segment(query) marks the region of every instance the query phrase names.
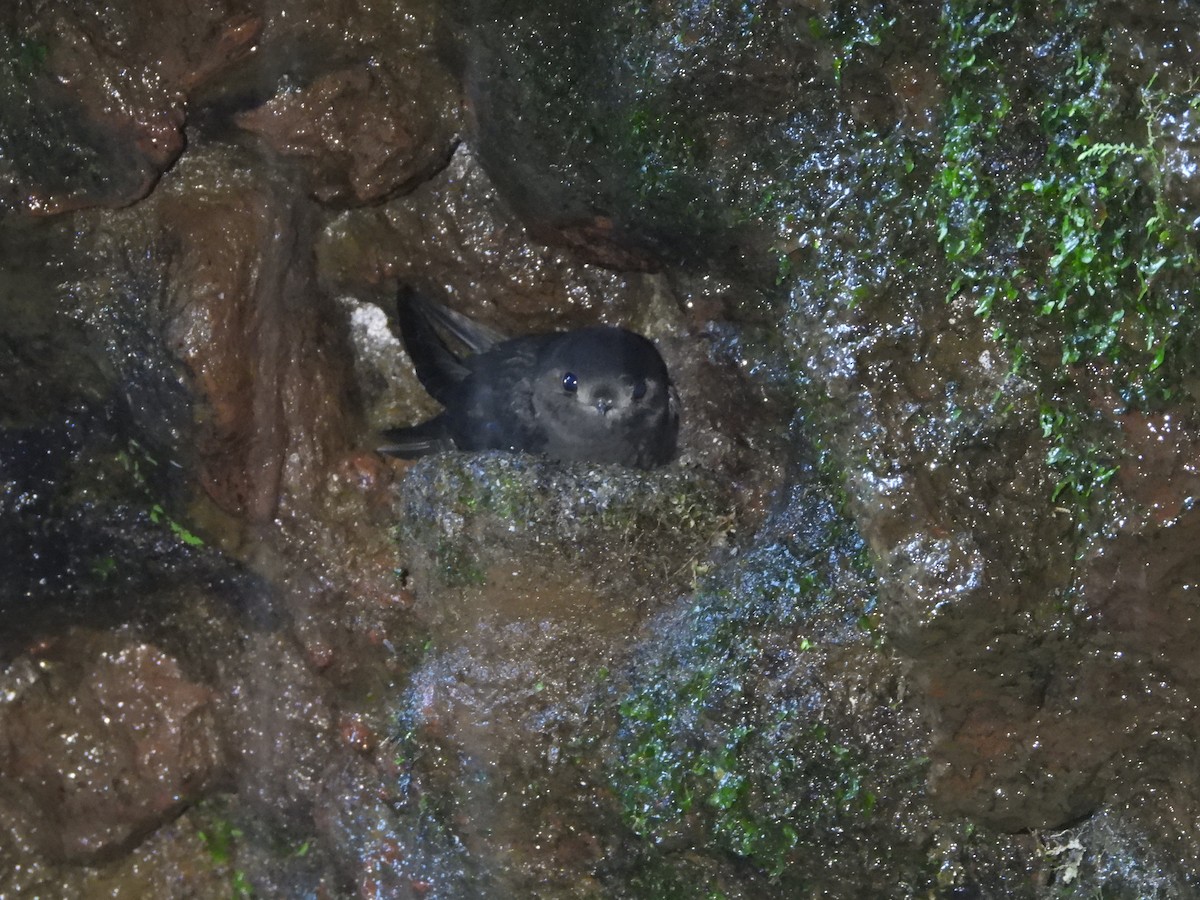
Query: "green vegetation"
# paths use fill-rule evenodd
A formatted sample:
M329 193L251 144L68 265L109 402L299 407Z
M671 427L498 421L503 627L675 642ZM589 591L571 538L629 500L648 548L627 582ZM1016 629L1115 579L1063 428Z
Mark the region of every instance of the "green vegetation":
M810 33L816 38L829 43L838 49L833 60L834 76L840 83L845 63L860 45L878 47L896 22L896 16L887 16L882 5L876 5L864 11L835 3L824 18L814 15L808 20Z
M116 559L110 555L97 558L93 561L90 568L93 576L97 581L106 581L117 573L118 567Z
M41 73L44 69L48 54L48 45L40 41L25 38L16 42L15 55L13 61L15 70L19 73L29 76Z
M178 540L191 547L203 547L206 542L166 512L163 504L153 499L151 484L160 465L147 448L134 439L129 439L126 449L116 453L116 460L131 479L134 492L142 495L148 505L148 516L155 525L165 524Z
M188 530L176 520L167 515L161 504L156 503L151 506L149 513L151 521L157 524L165 522L171 531L181 542L193 547L201 547L205 544L204 540Z
M871 605L870 572L861 572L862 541L828 499L827 484L798 500L796 513L807 525L805 559L781 543L750 554L735 571L704 579L696 588L680 645L669 650L620 701L620 745L609 774L628 826L651 847L668 846L681 839L748 859L770 877L800 883L806 875L792 865L830 827L851 828L869 818L877 802L873 782L880 777L856 735L837 735L831 721L792 701L790 689L774 694L768 660L790 657L799 671L822 664L820 654L846 640L870 642L872 637L860 629L861 618ZM820 477L834 475L827 460L820 466ZM651 866L656 878L671 879Z
M17 36L0 32L0 88L6 89L12 86L25 84L34 77L43 73L50 49L46 43L28 36Z
M954 273L949 297L967 296L1009 349L1014 370L1041 385L1041 426L1050 446L1048 461L1061 477L1055 493L1083 502L1112 477L1120 463L1098 410L1108 399L1145 408L1173 400L1195 373L1198 321L1192 294L1197 258L1196 238L1182 211L1167 198L1161 126L1166 117L1199 107L1194 81L1181 91L1148 84L1132 95L1112 78L1106 53L1087 36L1091 3L1079 3L1045 26L1006 5L955 2L945 6L942 74L948 89L941 148L941 165L931 192L941 248ZM1036 27L1047 27L1072 45L1055 55L1068 61L1056 77L1030 84L1006 53L1037 44Z
M815 829L873 811L876 795L867 787L869 772L865 754L834 741L826 726L807 724L796 710L777 711L773 722L753 724L747 719L708 725L705 742L692 741L682 723L693 717L704 717L729 698L720 698L730 685L715 685L715 673L702 670L677 689L663 691L657 686L630 696L620 706L627 741L616 778L627 824L641 837L658 842L677 830L701 803L710 838L717 847L749 859L776 878L787 868L790 852Z
M212 820L207 831L201 829L198 833L214 862L221 866L227 867L233 864L237 843L243 836L243 832L226 819L218 817ZM233 900L251 900L254 896L254 890L243 870L235 869L230 874L230 895Z

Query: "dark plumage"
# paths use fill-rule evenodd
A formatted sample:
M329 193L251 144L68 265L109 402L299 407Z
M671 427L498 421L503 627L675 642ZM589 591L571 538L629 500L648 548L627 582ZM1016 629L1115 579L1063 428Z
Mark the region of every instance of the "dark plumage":
M506 339L501 334L409 291L402 291L398 304L401 336L421 384L446 409L438 416L420 424L387 430L381 452L402 457L414 457L442 450L503 450L545 454L558 460L616 464L646 468L665 464L675 456L678 427L678 400L662 358L650 340L621 328L602 326ZM461 357L448 347L441 332L465 346L471 353Z

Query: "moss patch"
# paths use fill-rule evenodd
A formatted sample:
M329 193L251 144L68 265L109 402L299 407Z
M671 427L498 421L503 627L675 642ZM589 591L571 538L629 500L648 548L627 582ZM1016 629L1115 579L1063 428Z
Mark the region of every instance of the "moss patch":
M1115 73L1100 35L1094 34L1094 3L1072 3L1049 15L998 4L949 3L943 11L944 48L941 67L948 91L941 134L941 161L931 193L942 251L954 274L950 296L967 295L1007 345L1014 370L1034 375L1041 385L1041 426L1049 445L1047 462L1060 474L1055 496L1083 501L1112 477L1121 461L1110 429L1097 409L1105 398L1080 393L1073 386L1114 395L1114 402L1150 409L1176 400L1196 373L1197 314L1193 295L1197 258L1195 231L1169 193L1164 162L1168 141L1163 124L1200 104L1194 83L1130 85ZM1015 49L1054 45L1053 70L1031 79L1013 60Z

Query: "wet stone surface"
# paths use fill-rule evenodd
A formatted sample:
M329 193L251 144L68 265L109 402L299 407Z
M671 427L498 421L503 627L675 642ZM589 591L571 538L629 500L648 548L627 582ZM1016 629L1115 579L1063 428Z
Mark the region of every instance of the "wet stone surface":
M532 457L497 453L485 455L443 455L419 462L406 473L398 490L398 539L410 549L409 568L418 614L432 627L446 632L469 631L480 620L537 622L550 617L623 636L647 614L646 604L686 588L694 567L706 565L732 523L731 500L716 481L703 472L671 468L650 472L608 467L557 464Z
M305 162L309 190L318 200L357 205L381 199L417 184L443 167L452 150L455 94L451 80L437 68L423 70L442 77L435 80L418 69L392 73L377 67L348 69L323 75L306 88L277 95L268 102L237 117L238 125L263 137L276 153Z
M198 798L225 774L221 737L217 728L216 697L210 689L185 677L177 661L150 644L124 643L118 636L70 634L34 655L19 658L5 672L4 704L0 720L5 745L1 754L6 812L20 811L18 821L6 823L27 842L53 860L92 861L115 857Z
M7 151L1 172L4 205L42 214L95 206L121 207L144 197L184 149L185 104L189 93L251 53L262 22L236 4L218 2L193 5L181 15L167 4L114 4L102 10L80 9L66 2L40 6L16 4L2 38L0 128Z
M864 897L1191 898L1199 888L1195 640L1198 338L1195 64L1200 18L1190 4L759 3L319 2L89 5L18 1L0 24L0 893L7 897ZM432 415L388 321L399 281L511 335L610 322L642 331L661 348L683 400L680 460L652 473L557 465L524 456L450 454L405 464L376 455L377 430Z
M434 848L413 848L416 861L403 867L417 877L424 857L435 896L486 896L534 891L551 896L604 896L603 880L586 873L619 857L621 826L607 788L587 763L588 747L603 745L613 702L610 673L624 657L635 634L657 605L686 589L695 572L721 553L732 519L729 495L707 473L670 468L650 472L560 464L530 457L494 453L482 455L447 454L424 460L411 467L397 486L398 538L407 551L407 573L417 614L431 635L426 655L414 672L399 717L406 728L396 746L397 762L407 771L401 821L422 820L463 849L468 878L430 855ZM430 797L427 812L411 807L417 797Z

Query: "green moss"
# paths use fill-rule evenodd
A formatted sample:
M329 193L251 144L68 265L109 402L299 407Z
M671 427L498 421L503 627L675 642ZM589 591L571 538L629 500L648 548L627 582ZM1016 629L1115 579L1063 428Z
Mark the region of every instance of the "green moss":
M614 775L626 822L638 835L656 844L686 825L688 816L700 805L707 838L716 848L747 858L775 877L787 868L793 848L815 828L844 820L845 816L868 815L875 806L867 760L860 752L838 743L825 726L808 724L796 710L781 711L771 723L740 721L707 724L704 743L697 743L680 724L693 718L702 719L712 711L714 682L733 673L699 672L676 690L651 689L629 696L619 707L624 723L622 760ZM728 681L717 690L728 692Z
M435 564L444 584L449 587L459 587L485 584L487 580L486 574L477 557L471 552L470 548L449 540L439 540L435 548Z
M1171 91L1148 84L1133 93L1112 78L1105 50L1089 31L1093 3L1068 4L1050 23L1010 5L955 2L944 7L943 76L949 89L941 140L941 164L929 195L937 215L939 244L954 274L949 296L973 298L978 315L988 318L1011 353L1013 368L1041 384L1042 429L1050 444L1048 461L1061 475L1055 494L1084 501L1111 478L1120 463L1103 419L1092 410L1097 401L1071 389L1081 378L1100 391L1096 375L1108 381L1120 401L1147 408L1173 400L1196 371L1194 346L1198 321L1191 293L1197 261L1195 236L1182 211L1168 201L1162 160L1164 141L1158 127L1165 114L1197 106L1195 90ZM1043 28L1054 31L1039 37L1067 43L1054 76L1031 84L1006 55L1009 45L1034 46Z
M191 547L198 548L205 546L205 541L189 529L168 511L165 502L155 498L170 492L168 476L163 472L165 468L149 449L131 437L122 449L116 452L113 460L126 476L118 482L118 489L125 496L136 498L145 505L148 518L155 525L166 528L178 541Z
M872 5L862 11L852 4L832 4L824 18L814 16L808 21L811 35L835 47L835 54L833 64L835 77L840 83L846 60L852 56L860 45L874 47L880 45L897 21L896 16L887 15L882 4Z
M238 843L245 837L243 831L226 818L217 813L217 804L211 804L202 811L202 816L208 816L209 820L204 829L199 831L198 835L208 851L214 863L227 869L235 864ZM232 869L229 876L230 897L234 900L249 900L254 897L255 893L245 872L240 869Z
M29 83L34 77L43 75L50 48L45 42L28 35L14 35L0 32L0 91L6 94L11 91L27 89Z
M12 65L16 72L29 76L39 74L44 71L49 49L47 43L26 37L19 40L13 45L5 47L10 57Z
M803 559L785 542L750 553L737 567L697 587L689 612L675 629L680 642L649 668L620 701L619 749L609 775L628 826L651 847L668 846L682 840L749 860L771 878L787 877L797 887L806 876L791 865L801 847L811 847L827 827L847 827L870 816L876 802L871 757L855 736L837 734L835 726L789 697L772 695L771 659L792 658L797 672L820 666L819 654L844 641L869 640L858 624L874 603L869 573L861 573L862 542L848 520L829 502L826 476L841 476L828 461L814 470L815 484L795 498L794 514L805 526Z

